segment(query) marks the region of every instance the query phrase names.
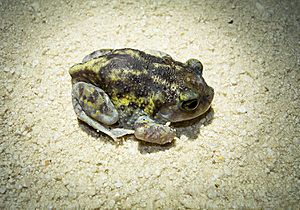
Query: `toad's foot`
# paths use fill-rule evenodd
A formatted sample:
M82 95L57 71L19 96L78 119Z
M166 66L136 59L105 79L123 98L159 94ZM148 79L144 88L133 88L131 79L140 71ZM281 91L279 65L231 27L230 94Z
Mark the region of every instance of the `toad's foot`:
M134 134L136 138L147 142L159 144L163 145L164 144L172 142L175 136L175 130L171 128L167 125L158 124L153 120L146 116L142 116L136 121L135 126L135 130Z

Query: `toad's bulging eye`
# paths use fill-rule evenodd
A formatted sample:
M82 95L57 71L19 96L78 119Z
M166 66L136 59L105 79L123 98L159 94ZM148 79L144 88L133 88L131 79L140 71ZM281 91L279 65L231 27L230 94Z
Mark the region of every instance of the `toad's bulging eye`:
M185 111L191 111L195 110L198 106L199 102L198 99L192 99L190 100L184 101L181 103L181 107L180 108Z
M188 66L189 66L195 71L199 74L202 75L203 71L203 66L201 62L199 60L195 59L189 59L187 62Z

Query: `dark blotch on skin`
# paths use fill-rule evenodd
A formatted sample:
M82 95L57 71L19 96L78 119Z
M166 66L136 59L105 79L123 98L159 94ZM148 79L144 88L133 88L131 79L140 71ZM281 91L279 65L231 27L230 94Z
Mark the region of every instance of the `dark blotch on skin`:
M134 102L130 102L128 105L134 109L137 109L138 107L138 105Z
M139 70L141 71L145 69L145 63L140 61L140 60L133 57L129 55L119 54L109 54L111 55L107 55L107 59L111 60L110 61L109 64L104 67L102 67L100 72L107 72L107 75L113 69L130 69Z
M109 110L106 104L104 103L102 103L99 107L100 112L103 113L107 113L112 110Z
M126 106L122 105L118 108L122 111L124 111L126 108Z
M139 90L137 89L136 88L134 94L138 97L147 97L148 95L149 89L148 91L147 87L143 87L145 88Z
M96 87L98 83L99 85L98 75L97 77L96 73L90 71L86 71L82 70L84 71L75 72L73 76L71 77L75 79L72 79L72 83L74 84L78 82L84 82L94 84Z
M94 91L91 95L88 95L90 96L86 99L92 103L95 103L98 97L99 97L99 93L96 92L98 91Z

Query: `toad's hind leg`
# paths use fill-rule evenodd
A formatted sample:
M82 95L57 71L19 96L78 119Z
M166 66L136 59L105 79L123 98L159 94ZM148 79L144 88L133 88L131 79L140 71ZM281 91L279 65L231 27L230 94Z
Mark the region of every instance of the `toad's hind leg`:
M105 55L109 54L114 50L112 49L99 49L101 50L97 50L88 55L87 55L83 58L82 63L84 63L88 61L99 57Z
M89 125L95 129L100 131L110 136L115 140L119 137L129 134L131 134L134 132L132 130L120 129L116 128L114 129L110 129L109 126L112 125L118 121L119 117L118 113L108 96L103 90L91 84L83 82L79 82L73 85L72 94L72 101L75 112L78 118Z
M72 93L73 101L73 105L79 105L85 113L95 120L106 125L111 125L117 122L118 120L118 113L114 106L110 100L108 95L101 89L91 84L83 82L79 82L75 84L74 83Z

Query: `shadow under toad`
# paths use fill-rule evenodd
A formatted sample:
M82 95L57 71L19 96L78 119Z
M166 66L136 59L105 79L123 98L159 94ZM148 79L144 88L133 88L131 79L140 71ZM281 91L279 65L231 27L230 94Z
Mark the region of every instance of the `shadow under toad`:
M191 120L180 122L175 123L171 123L171 127L176 128L176 136L179 137L182 135L187 136L190 141L194 141L199 135L201 125L205 126L211 123L213 119L214 113L213 108L210 108L206 113L198 117ZM117 142L108 136L103 133L97 131L85 123L78 119L80 129L88 134L94 138L100 138L107 143L110 143L118 146L123 144L124 139L131 138L131 137L137 140L135 137L129 136L121 139ZM141 154L153 153L168 150L176 145L176 141L171 142L164 145L160 145L142 141L139 141L138 148Z

